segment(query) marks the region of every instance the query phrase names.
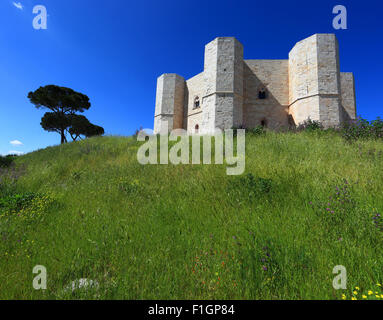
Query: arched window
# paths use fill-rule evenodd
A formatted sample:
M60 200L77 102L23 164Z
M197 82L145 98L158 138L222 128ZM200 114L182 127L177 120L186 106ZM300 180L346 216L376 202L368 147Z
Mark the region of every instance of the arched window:
M193 109L196 109L200 107L200 100L198 96L196 96L194 100L194 104Z
M197 123L195 126L195 133L198 134L199 130L199 126Z

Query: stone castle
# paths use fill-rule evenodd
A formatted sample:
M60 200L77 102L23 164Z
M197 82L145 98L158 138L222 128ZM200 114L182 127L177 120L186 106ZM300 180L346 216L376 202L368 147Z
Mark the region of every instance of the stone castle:
M353 74L348 72L340 72L339 61L338 42L334 34L316 34L297 43L289 53L288 60L243 60L243 45L233 37L219 37L205 45L204 68L202 72L186 81L182 76L175 74L163 74L157 80L157 87L154 126L154 133L163 133L180 128L186 129L190 134L201 133L209 134L214 132L215 128L225 129L238 128L252 128L260 125L273 129L297 125L308 119L320 121L326 127L335 127L345 120L354 119L356 115L354 80Z

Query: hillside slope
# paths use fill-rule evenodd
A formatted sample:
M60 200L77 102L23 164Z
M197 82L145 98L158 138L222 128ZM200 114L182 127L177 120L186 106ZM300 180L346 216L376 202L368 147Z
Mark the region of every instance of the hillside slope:
M96 298L109 299L340 299L343 293L349 299L355 286L360 287L360 293L381 289L375 284L383 282L383 232L378 214L383 211L382 172L383 142L370 141L346 145L339 136L329 133L268 133L264 136L246 136L246 170L243 176L226 176L226 165L140 165L135 158L139 144L131 137L99 137L37 151L18 158L15 167L1 174L0 190L4 205L0 209L0 299ZM347 290L333 290L333 268L337 265L345 265L348 277ZM47 290L33 290L34 265L46 266L48 279ZM73 281L82 278L92 279L100 285L96 289L70 291L64 289Z

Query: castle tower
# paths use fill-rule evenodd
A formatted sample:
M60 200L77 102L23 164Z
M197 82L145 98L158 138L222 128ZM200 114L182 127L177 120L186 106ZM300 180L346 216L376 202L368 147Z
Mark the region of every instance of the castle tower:
M204 84L204 91L202 105L202 129L203 133L212 133L215 128L228 129L242 125L243 101L243 47L241 43L233 37L219 37L214 40L205 46L204 74L203 78Z
M165 74L158 77L154 127L155 133L166 132L178 128L184 128L190 133L212 134L216 128L223 129L238 128L242 126L253 128L260 125L275 129L287 127L292 119L296 126L308 119L319 121L327 128L339 126L343 122L356 117L355 85L353 73L340 71L339 62L338 42L334 34L316 34L297 43L289 53L289 59L277 60L254 59L243 60L243 45L233 37L218 37L205 46L204 71L187 80L176 74Z
M308 118L319 121L326 127L338 126L342 118L340 73L339 64L338 42L334 34L316 34L297 43L289 54L289 113L293 118L297 125Z
M185 82L184 78L176 74L162 74L157 80L156 103L155 108L154 129L154 133L168 133L169 131L183 127L183 118L184 98Z

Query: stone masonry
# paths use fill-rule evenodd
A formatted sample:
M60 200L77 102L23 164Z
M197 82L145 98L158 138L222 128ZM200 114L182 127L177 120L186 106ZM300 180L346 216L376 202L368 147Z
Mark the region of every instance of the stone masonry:
M224 129L239 128L253 128L259 125L273 129L277 129L299 124L308 119L320 121L325 127L336 127L348 119L355 119L356 113L354 78L352 73L340 72L338 42L334 34L316 34L297 43L289 53L289 60L243 60L243 45L233 37L218 37L205 46L204 71L188 80L177 74L162 74L157 81L157 88L154 125L154 133L163 133L180 128L186 129L190 134L199 133L206 134L213 133L216 128Z

